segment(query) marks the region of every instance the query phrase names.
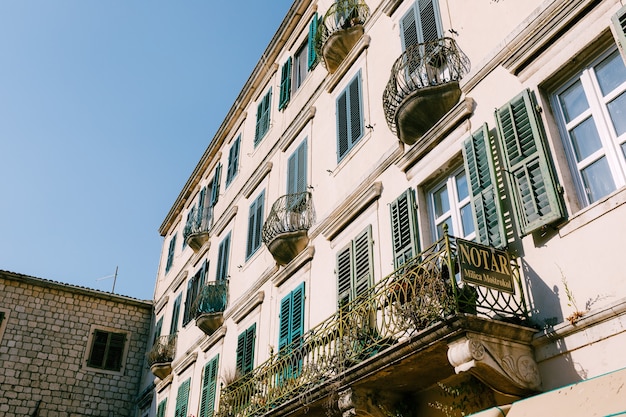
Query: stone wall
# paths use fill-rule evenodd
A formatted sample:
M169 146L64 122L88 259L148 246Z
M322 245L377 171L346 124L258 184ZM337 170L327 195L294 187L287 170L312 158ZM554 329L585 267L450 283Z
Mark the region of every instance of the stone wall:
M145 354L153 303L7 272L0 271L0 311L6 312L0 327L0 415L7 417L18 416L45 416L49 417L100 416L105 417L134 416L140 379L146 365ZM120 371L108 371L86 366L94 327L127 333L125 360Z

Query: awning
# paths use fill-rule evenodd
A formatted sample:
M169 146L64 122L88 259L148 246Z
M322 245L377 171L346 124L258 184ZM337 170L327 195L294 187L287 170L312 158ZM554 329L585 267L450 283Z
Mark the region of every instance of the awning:
M493 408L471 415L475 417L494 417L498 416L515 417L537 417L541 416L560 417L590 417L595 416L602 417L622 415L626 415L626 368L609 373L518 401L513 403L507 413L507 406Z

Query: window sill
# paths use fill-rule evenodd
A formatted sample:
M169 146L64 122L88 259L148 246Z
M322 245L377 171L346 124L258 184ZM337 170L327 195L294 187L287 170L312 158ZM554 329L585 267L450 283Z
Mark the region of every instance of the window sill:
M571 217L565 225L559 228L559 236L564 237L577 230L617 208L625 204L626 204L626 187L625 186L599 201L581 210Z

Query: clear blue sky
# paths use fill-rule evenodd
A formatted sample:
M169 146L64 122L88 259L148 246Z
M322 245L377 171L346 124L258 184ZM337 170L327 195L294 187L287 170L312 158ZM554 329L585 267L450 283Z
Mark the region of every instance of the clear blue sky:
M0 0L0 269L111 292L116 267L120 267L114 292L142 299L152 299L162 240L157 230L289 8L293 0L223 2L208 0Z

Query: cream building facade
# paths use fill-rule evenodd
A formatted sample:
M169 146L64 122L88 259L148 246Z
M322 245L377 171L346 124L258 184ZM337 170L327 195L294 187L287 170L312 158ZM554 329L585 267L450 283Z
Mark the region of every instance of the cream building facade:
M541 415L535 407L561 403L549 415L609 415L626 410L617 388L624 379L626 288L620 259L626 234L626 70L623 57L625 13L619 0L472 0L318 0L296 0L159 228L164 241L155 290L155 315L139 416L350 415L393 416L486 414ZM590 397L567 414L563 394L592 386L603 397Z

